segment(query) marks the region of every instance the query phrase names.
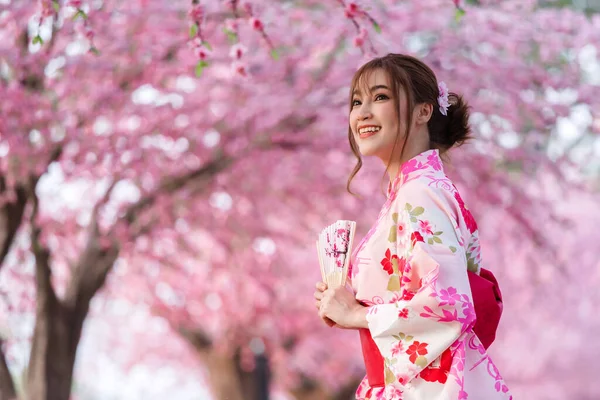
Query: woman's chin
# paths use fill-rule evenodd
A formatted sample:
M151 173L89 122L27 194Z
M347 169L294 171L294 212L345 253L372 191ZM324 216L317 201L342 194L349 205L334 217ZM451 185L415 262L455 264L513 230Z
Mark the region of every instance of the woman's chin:
M362 156L367 157L378 155L376 149L370 146L359 146L359 150Z

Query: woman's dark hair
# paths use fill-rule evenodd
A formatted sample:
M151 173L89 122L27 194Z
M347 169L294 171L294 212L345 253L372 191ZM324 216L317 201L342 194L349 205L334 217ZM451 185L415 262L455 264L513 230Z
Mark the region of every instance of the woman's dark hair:
M438 103L439 91L438 84L435 74L426 64L414 57L401 54L389 54L383 57L376 58L363 65L355 74L352 80L350 90L350 110L352 109L353 91L363 82L368 82L368 75L378 69L384 70L388 74L399 124L401 127L400 91L404 90L407 102L406 127L408 131L412 123L412 111L416 105L424 103L432 104L433 112L428 124L428 128L430 140L430 149L438 149L442 155L452 147L461 145L470 139L469 107L460 95L452 92L448 93L450 106L445 117L440 111ZM351 194L350 187L351 182L362 166L362 159L351 128L348 128L348 137L351 148L357 159L357 163L350 176L347 183L347 189ZM405 132L401 158L408 138L409 132ZM398 135L394 144L394 151L398 143Z

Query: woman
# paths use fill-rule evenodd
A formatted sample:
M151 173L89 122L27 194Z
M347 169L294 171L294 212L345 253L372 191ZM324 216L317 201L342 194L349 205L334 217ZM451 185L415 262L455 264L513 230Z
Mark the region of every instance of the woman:
M376 156L383 161L390 179L386 201L375 224L354 251L350 275L353 292L346 288L329 289L319 281L315 295L320 317L330 325L359 330L368 374L357 390L356 399L428 399L459 399L480 400L511 399L508 389L486 351L486 347L474 332L475 316L469 274L478 276L482 270L476 222L461 198L456 188L445 174L440 156L456 145L462 144L469 136L468 107L461 97L448 91L443 81L439 85L432 70L419 60L405 55L391 54L370 61L358 70L352 81L349 140L358 161L347 186L362 165L360 156Z

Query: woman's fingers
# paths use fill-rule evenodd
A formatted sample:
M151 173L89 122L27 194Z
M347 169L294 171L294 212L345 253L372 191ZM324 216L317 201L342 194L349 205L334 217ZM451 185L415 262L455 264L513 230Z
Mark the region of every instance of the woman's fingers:
M323 282L317 282L315 286L317 290L314 294L314 298L316 299L315 303L315 307L319 310L319 315L326 324L330 327L336 326L336 323L329 318L325 316L325 314L321 308L322 304L322 301L325 297L325 292L328 288L327 284Z

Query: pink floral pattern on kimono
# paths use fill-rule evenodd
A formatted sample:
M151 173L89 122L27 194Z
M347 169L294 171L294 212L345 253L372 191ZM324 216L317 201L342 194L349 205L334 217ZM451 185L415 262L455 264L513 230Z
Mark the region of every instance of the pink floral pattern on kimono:
M370 332L384 360L385 386L371 387L366 377L357 390L356 399L367 400L422 400L481 400L512 399L507 387L491 359L473 331L475 316L467 271L479 272L481 263L477 224L455 187L445 174L438 150L429 150L404 163L397 178L388 187L388 197L375 224L354 252L351 269L352 284L358 300L369 306L367 318Z

